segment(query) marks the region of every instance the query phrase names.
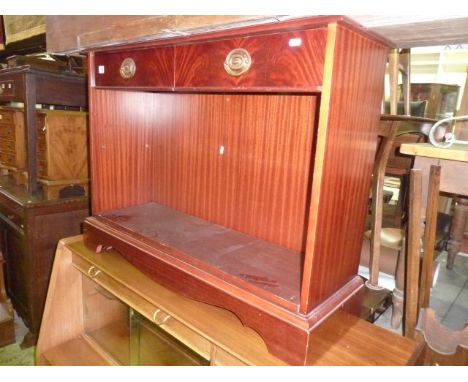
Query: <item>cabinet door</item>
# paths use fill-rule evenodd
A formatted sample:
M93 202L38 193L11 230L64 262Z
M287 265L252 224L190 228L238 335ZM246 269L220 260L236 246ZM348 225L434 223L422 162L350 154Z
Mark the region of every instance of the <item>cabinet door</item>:
M7 292L12 301L15 308L19 315L25 319L28 326L31 325L29 317L29 292L31 279L29 276L30 271L28 266L30 266L27 254L26 241L24 231L16 229L2 221L2 234L4 250L4 256L7 264L6 268Z

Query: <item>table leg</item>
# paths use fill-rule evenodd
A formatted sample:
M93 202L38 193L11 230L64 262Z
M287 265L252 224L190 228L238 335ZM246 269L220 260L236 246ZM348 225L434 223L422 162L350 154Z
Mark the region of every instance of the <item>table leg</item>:
M406 268L405 299L405 315L403 332L405 336L415 339L415 327L417 322L418 310L419 277L420 269L420 244L423 230L421 226L422 185L422 174L420 169L411 169L410 181L408 225Z

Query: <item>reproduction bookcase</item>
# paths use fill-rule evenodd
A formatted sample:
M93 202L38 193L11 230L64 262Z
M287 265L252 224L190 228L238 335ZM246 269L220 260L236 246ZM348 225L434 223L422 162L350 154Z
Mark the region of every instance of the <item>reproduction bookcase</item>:
M339 308L358 312L363 283L357 272L376 145L388 45L341 16L306 18L163 40L139 42L117 46L89 49L89 112L91 151L92 216L84 223L84 239L87 246L98 252L112 248L159 283L187 297L232 311L247 325L260 334L271 353L291 364L306 364L313 329Z

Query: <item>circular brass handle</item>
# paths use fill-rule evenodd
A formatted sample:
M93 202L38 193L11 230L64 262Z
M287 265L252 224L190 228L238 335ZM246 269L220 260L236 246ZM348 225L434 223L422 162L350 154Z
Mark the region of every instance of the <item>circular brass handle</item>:
M239 48L231 51L227 56L224 63L224 67L227 73L233 76L239 76L245 73L250 69L252 62L250 54L244 49Z
M152 318L156 325L160 326L166 323L171 317L170 315L164 312L160 309L157 309L153 314Z
M87 272L88 274L91 278L94 278L100 273L102 272L94 266L90 266L90 267Z
M121 77L125 79L129 79L133 77L135 75L136 69L136 65L133 59L131 58L127 58L122 61L120 68L120 73Z

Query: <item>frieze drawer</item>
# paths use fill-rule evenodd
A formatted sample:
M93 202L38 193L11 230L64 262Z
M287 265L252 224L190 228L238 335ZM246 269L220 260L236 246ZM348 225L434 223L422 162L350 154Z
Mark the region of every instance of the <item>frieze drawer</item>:
M164 89L165 88L172 89L173 85L174 51L174 47L162 47L160 48L151 48L139 50L121 52L105 53L98 53L95 57L95 65L96 71L95 76L96 86L135 87L147 87Z
M9 124L13 123L14 119L14 115L13 117L14 112L9 110L0 110L0 124Z
M0 81L0 96L14 96L15 94L15 85L14 81Z
M0 124L0 137L14 140L15 138L15 126L12 124Z
M233 39L196 44L184 45L176 47L176 71L175 76L176 88L251 88L282 87L293 88L299 91L304 90L317 91L322 84L326 37L327 33L325 29L319 28L309 30Z
M7 198L1 197L0 200L0 212L3 216L5 218L11 223L21 228L25 227L24 226L24 210L18 205L16 205Z

